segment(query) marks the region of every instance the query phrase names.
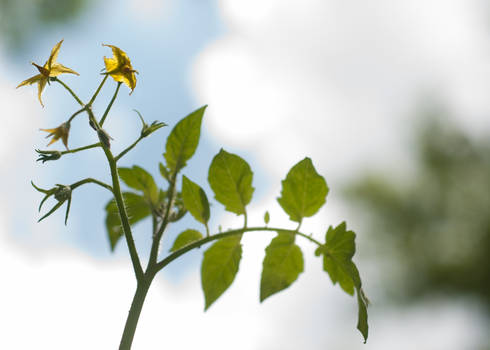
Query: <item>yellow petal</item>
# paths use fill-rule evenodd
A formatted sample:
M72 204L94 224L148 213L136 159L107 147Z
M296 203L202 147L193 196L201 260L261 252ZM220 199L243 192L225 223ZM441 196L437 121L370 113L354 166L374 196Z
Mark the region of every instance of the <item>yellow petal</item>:
M55 77L63 73L69 73L77 75L80 75L77 72L67 67L66 67L59 63L54 63L51 68L51 70L49 76L51 77Z
M117 70L118 66L118 64L116 60L112 58L108 58L104 57L105 67L106 65L106 71L109 73L111 73Z
M112 73L111 76L115 81L121 82L125 84L133 91L136 85L136 78L134 73L127 74L119 73Z
M131 65L130 60L126 53L116 46L103 44L103 46L106 46L111 48L113 53L114 59L119 66L122 66L127 64Z
M32 77L26 80L25 80L19 84L16 88L18 88L22 86L29 85L33 84L37 82L44 77L40 74L37 75Z
M49 71L52 67L55 62L56 62L60 47L63 41L63 39L55 45L52 50L49 58L45 65L45 69L46 67Z
M42 106L44 107L44 105L42 101L41 96L43 90L47 82L47 78L41 77L43 78L38 81L38 98Z

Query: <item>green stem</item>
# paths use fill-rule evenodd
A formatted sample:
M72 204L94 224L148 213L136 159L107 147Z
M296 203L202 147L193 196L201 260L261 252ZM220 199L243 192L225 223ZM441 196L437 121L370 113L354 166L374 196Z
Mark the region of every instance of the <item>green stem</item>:
M93 144L77 148L64 151L61 152L62 155L73 153L76 153L85 150L94 148L102 146L100 142L97 143Z
M166 209L160 227L156 233L153 238L148 265L147 269L149 270L156 264L158 256L158 250L162 236L168 224L169 220L170 213L172 208L175 197L176 180L177 176L177 171L174 171L170 180L170 188L168 194L168 199Z
M64 88L70 92L70 93L81 106L84 107L84 105L83 103L78 96L74 93L72 89L57 77L51 78L53 82L54 81L55 81L61 84Z
M119 350L130 350L134 337L137 325L142 308L152 280L154 276L150 276L144 280L138 281L136 290L128 315L123 333L120 344Z
M123 229L135 274L138 282L143 280L144 275L134 241L131 229L122 194L118 175L116 162L110 150L104 145L102 145L104 152L109 163L111 174L113 191L115 200L117 205Z
M71 123L71 122L76 116L84 111L85 111L85 107L83 107L83 108L74 113L68 120L67 122L68 124Z
M93 183L98 185L107 189L112 193L113 193L113 190L111 186L101 181L97 180L93 178L88 178L81 180L69 186L73 190L78 187L85 184L89 183Z
M295 230L291 230L279 228L263 227L248 227L250 228L245 228L233 230L228 231L209 236L194 242L174 252L156 264L151 266L151 271L155 274L162 269L171 262L179 257L184 254L193 249L198 248L207 243L223 238L230 236L242 234L246 232L251 232L268 231L279 232L277 231L287 232L298 235L321 247L323 243L321 243L310 236L306 234L299 232Z
M108 77L108 75L105 75L99 86L94 94L87 105L89 106L93 105L92 104L95 100L102 87L106 81Z
M118 82L118 84L114 94L103 115L99 123L101 127L103 125L108 114L117 96L119 90L122 83L120 82ZM106 76L107 78L107 75Z
M132 149L145 137L141 136L136 140L136 141L124 150L118 155L115 158L116 162Z

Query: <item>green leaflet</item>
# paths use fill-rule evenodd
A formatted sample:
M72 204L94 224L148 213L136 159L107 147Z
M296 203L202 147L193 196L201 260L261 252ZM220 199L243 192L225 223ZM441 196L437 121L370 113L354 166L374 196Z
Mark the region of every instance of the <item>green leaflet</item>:
M232 283L238 271L242 253L242 247L240 243L242 235L238 235L221 239L212 245L204 254L201 269L201 282L205 300L205 311L221 296Z
M291 221L301 222L303 218L313 216L321 207L325 203L325 199L328 193L329 189L324 178L317 173L310 158L305 158L291 168L286 177L282 182L282 186L281 197L277 199L282 208L289 216Z
M128 186L136 190L142 191L145 197L154 205L158 204L159 191L157 186L151 174L142 168L138 166L134 166L131 168L118 168L118 172L119 176L124 182Z
M205 225L206 225L209 219L210 215L210 211L208 199L203 189L198 185L189 179L185 176L183 176L182 189L182 194L183 202L185 207L191 214L195 219Z
M264 223L267 225L270 221L270 215L268 211L266 211L264 215Z
M203 236L199 231L192 229L187 229L179 234L169 252L173 252L182 248L197 240L201 239Z
M352 262L351 259L355 252L355 233L351 231L346 231L346 223L343 222L335 228L329 227L326 237L325 251L323 255L323 268L329 275L334 285L338 282L342 289L350 295L354 295L354 282L352 277L351 266Z
M266 254L263 263L263 269L261 278L260 297L261 302L270 296L288 287L297 279L299 275L304 269L304 265L302 252L299 246L294 243L295 239L295 235L288 232L279 232L278 236L274 238L266 249Z
M166 164L171 173L177 172L185 166L187 161L192 157L199 143L201 123L204 111L207 106L203 106L190 114L177 123L171 132L167 139L166 148L164 155L167 164Z
M150 206L143 196L129 192L124 192L123 197L127 213L129 218L129 222L131 225L143 219L151 214ZM112 252L113 251L118 241L123 235L123 231L118 209L115 200L113 199L105 206L106 214L106 226L111 248Z
M364 295L362 288L358 288L360 289L357 289L358 311L358 320L357 329L360 331L364 338L364 343L366 343L367 342L369 326L368 328L368 316L367 311L368 301Z
M367 308L368 302L363 292L359 272L355 264L351 260L355 252L355 232L346 230L346 223L343 222L334 228L330 226L326 234L326 241L325 245L319 248L316 253L323 253L323 268L329 275L334 285L338 282L342 289L350 295L354 295L355 290L357 294L358 308L358 322L357 327L363 336L366 343L368 335L368 321Z
M253 174L247 162L237 155L229 153L222 149L219 153L214 157L210 166L208 176L208 180L217 200L224 205L226 210L234 213L238 215L247 213L245 207L251 200L254 189L252 186Z

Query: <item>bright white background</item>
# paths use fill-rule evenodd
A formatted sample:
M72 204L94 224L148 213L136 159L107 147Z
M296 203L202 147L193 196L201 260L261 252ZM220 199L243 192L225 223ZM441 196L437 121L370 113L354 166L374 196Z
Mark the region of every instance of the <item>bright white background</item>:
M412 172L407 141L415 113L427 97L443 103L467 132L482 135L489 130L490 52L490 9L483 0L348 1L332 0L278 1L183 1L131 0L98 5L69 27L59 26L48 31L21 54L13 55L0 47L0 92L2 127L0 131L1 192L0 203L0 349L115 349L118 343L134 288L134 279L123 241L113 255L108 253L102 209L109 198L97 188L88 186L75 196L68 227L63 226L62 212L37 225L37 204L41 197L30 188L29 180L46 187L58 182L69 183L95 172L99 178L107 177L103 157L96 153L42 165L34 162L33 148L44 148L46 141L37 129L56 126L72 113L74 106L61 88L48 87L43 96L46 108L39 107L35 87L14 90L16 84L36 73L28 62L44 63L54 43L64 38L58 61L80 72L82 77L64 78L86 97L98 83L103 56L111 53L99 43L117 44L127 52L140 73L134 94L129 97L124 87L107 127L115 139L113 148L121 149L138 134L138 121L130 110L137 107L150 122L156 118L171 124L202 104L209 104L203 127L201 148L187 173L204 185L209 162L220 147L243 155L256 171L256 200L251 207L250 222L260 224L265 210L270 210L273 225L293 226L275 203L281 181L290 167L305 156L310 157L331 188L326 207L304 229L322 239L327 226L345 220L358 234L358 249L362 254L363 224L349 215L339 195L341 185L365 168L383 167L388 172ZM305 254L305 272L291 288L259 304L258 289L263 250L272 235L251 234L244 239L244 253L239 274L231 288L206 314L199 279L200 251L163 273L151 289L138 326L133 349L357 349L473 349L484 332L472 307L462 303L423 303L408 310L386 309L375 276L386 262L358 261L372 305L370 310L370 338L366 346L355 328L357 314L354 300L333 287L308 245L301 243ZM123 165L142 164L157 175L156 165L163 150L164 130L157 139L143 144ZM237 221L229 214L216 214L212 222L229 228ZM93 142L92 136L70 135L71 147ZM109 99L114 85L109 84L101 98ZM80 133L87 131L85 123L78 122ZM140 248L148 241L137 237ZM190 219L187 226L198 228Z

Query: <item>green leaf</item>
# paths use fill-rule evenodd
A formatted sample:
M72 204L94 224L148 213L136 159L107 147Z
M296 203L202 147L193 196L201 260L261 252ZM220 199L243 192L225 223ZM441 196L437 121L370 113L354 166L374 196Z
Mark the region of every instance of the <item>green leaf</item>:
M351 259L355 252L355 233L351 231L346 231L346 223L343 222L335 228L330 226L326 234L326 243L324 248L323 261L323 268L329 275L333 284L338 283L345 292L353 296L355 284L353 278L355 274L353 271L352 263Z
M281 197L277 199L282 208L289 216L291 221L301 222L303 218L313 216L321 207L325 203L325 199L329 190L324 178L317 173L310 158L305 158L290 169L285 180L282 181L282 186Z
M124 192L123 196L130 223L131 225L143 219L151 214L151 210L147 201L143 196L130 192ZM123 231L118 209L115 201L113 198L106 206L106 226L112 252L113 251L118 241L123 235Z
M358 310L358 322L357 327L359 331L360 331L364 338L364 343L366 343L367 342L369 326L368 328L368 316L367 311L368 301L364 295L362 288L358 288L357 290Z
M290 286L298 277L304 268L303 256L300 247L294 243L295 239L295 235L288 232L279 232L278 236L274 238L266 249L266 254L263 263L263 269L261 278L260 297L261 302L270 296Z
M334 284L338 282L342 289L349 294L353 295L355 290L357 294L358 308L358 322L357 327L363 336L366 343L368 335L368 318L367 311L368 301L363 292L359 272L355 264L351 260L355 252L355 233L351 231L346 231L346 223L343 222L335 228L331 227L327 230L325 245L319 248L314 254L323 254L323 268L329 275Z
M264 215L264 223L267 225L269 223L270 219L270 215L268 211L266 211Z
M242 247L240 243L242 235L238 235L221 239L212 245L204 254L201 269L201 283L205 298L205 311L221 296L232 283L238 271L242 253Z
M210 211L208 199L203 189L198 185L189 179L185 176L183 176L182 189L182 194L183 202L185 207L191 214L196 220L206 225L209 219L210 215Z
M217 200L224 205L226 210L234 213L238 215L246 213L245 207L251 200L254 189L252 186L253 173L245 160L238 156L227 152L222 149L213 159L209 169L208 180Z
M145 197L154 205L158 203L159 191L157 186L151 174L142 168L138 166L134 166L131 168L118 168L119 176L126 185L136 190L142 191Z
M172 172L177 172L185 166L187 161L192 157L199 143L201 123L204 111L207 106L203 106L190 114L177 123L167 139L166 147L166 151L164 155L168 169Z
M179 234L169 252L173 252L182 248L186 246L195 241L199 240L203 238L203 236L199 231L191 229L187 229Z

